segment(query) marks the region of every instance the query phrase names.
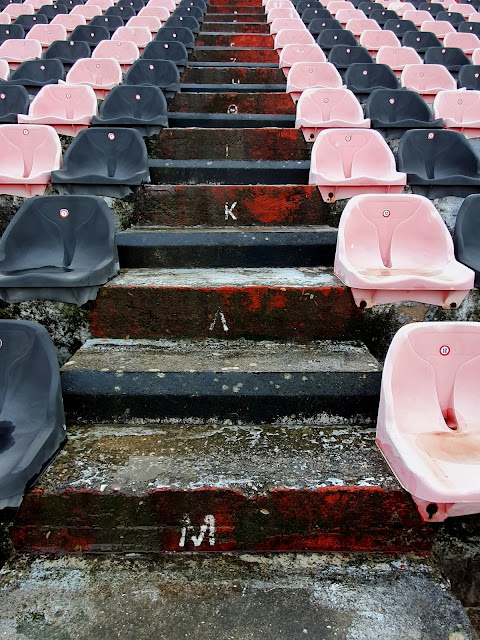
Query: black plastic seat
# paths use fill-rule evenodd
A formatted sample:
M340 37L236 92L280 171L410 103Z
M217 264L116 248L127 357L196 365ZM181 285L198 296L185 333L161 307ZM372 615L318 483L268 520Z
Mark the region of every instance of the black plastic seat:
M204 13L200 7L191 6L187 6L183 5L185 6L180 6L176 8L172 15L174 16L187 17L194 17L199 22L200 26L204 20Z
M476 9L480 8L480 0L460 0L460 4L469 4L471 5Z
M79 25L73 30L68 39L72 41L82 41L87 42L93 49L101 40L110 40L110 32L108 28L103 26L92 26L88 25Z
M17 17L13 23L15 25L20 25L26 32L30 30L34 25L39 24L46 24L49 22L47 16L43 15L33 14L24 14Z
M64 4L67 8L69 13L75 6L77 6L85 4L85 0L62 0L62 4Z
M141 0L119 0L119 2L115 5L118 7L128 7L132 8L137 14L145 5L145 3Z
M452 73L457 73L462 66L471 64L470 60L464 52L460 48L454 47L432 47L427 49L424 56L424 64L440 64L444 66Z
M139 59L133 63L125 75L124 80L124 84L129 85L151 85L159 87L163 92L168 102L171 101L180 89L180 75L177 67L174 62L167 60L157 60Z
M471 269L475 272L475 279L474 283L475 287L480 288L480 195L469 195L463 202L457 214L454 235L454 240L455 256L457 260Z
M369 18L375 20L382 27L389 19L395 20L399 20L399 16L396 12L392 10L384 9L380 7L379 9L375 9L370 13Z
M36 15L45 15L48 19L50 21L57 15L61 14L65 14L69 13L69 9L64 3L58 3L60 4L44 5L36 12Z
M2 399L0 413L0 508L15 508L20 505L25 491L30 482L37 477L65 440L66 430L58 362L54 346L47 330L38 323L21 320L0 320L0 340L2 356L0 360L0 394Z
M358 4L358 9L362 10L369 19L371 12L378 9L379 7L378 3L365 1L363 1Z
M189 54L192 52L195 46L195 35L188 29L183 27L173 28L162 27L157 33L154 41L159 42L181 42L186 48Z
M185 28L189 29L192 33L198 35L200 29L200 25L197 19L193 17L187 17L171 15L165 22L164 27L177 29L180 28Z
M426 128L431 129L443 127L443 119L433 120L431 111L420 95L416 92L403 89L376 89L371 93L366 102L365 117L371 119L371 127L380 131L386 139L400 138L406 130Z
M110 91L100 107L99 115L92 118L92 125L97 126L120 127L128 127L137 129L144 136L156 135L162 128L168 127L167 103L161 88L154 86L137 86L119 85Z
M178 7L190 6L194 6L200 8L204 14L205 12L206 14L208 4L203 0L181 0L181 1L178 5Z
M73 196L55 196L36 197L25 202L10 222L0 242L0 298L9 303L15 303L36 299L54 300L81 305L96 298L99 286L118 274L119 265L115 241L115 232L112 214L104 201L99 197L81 195Z
M176 65L180 74L184 71L188 63L188 52L185 46L180 42L173 41L171 42L161 42L153 41L148 43L142 54L142 59L153 60L170 60Z
M29 96L27 90L22 85L13 85L3 84L0 88L0 124L17 124L17 118L18 114L27 114L30 104Z
M320 19L324 20L333 19L332 13L326 9L317 7L312 7L306 9L301 15L302 20L307 26L313 21L311 20Z
M422 10L427 11L433 15L435 17L436 17L438 13L445 10L445 6L439 3L431 2L423 2L418 6L419 10Z
M403 46L413 48L419 53L425 53L428 48L433 47L442 47L441 43L435 34L431 32L421 32L417 31L413 32L410 31L404 34L402 42Z
M461 23L458 28L457 31L460 33L473 33L479 37L480 37L480 23L478 22L470 22L464 21L466 22Z
M25 87L30 94L35 94L42 87L49 84L57 84L59 80L65 80L65 70L61 61L57 59L35 59L25 61L19 65L19 67L13 71L8 81L0 80L0 85L7 83L10 85L21 85Z
M0 24L0 43L1 43L9 39L23 39L25 36L25 31L23 27L19 24L14 24L6 25Z
M459 12L442 11L437 13L436 18L438 20L442 20L450 22L456 29L463 22L465 22L465 17Z
M135 11L132 7L128 6L124 7L116 5L115 6L109 7L103 15L108 17L113 16L117 16L121 18L125 22L131 17L136 15Z
M345 83L350 90L357 95L366 96L376 89L380 88L395 89L399 88L398 81L395 75L388 65L372 63L353 63L348 68L345 74Z
M450 196L464 197L480 191L480 174L479 160L472 148L463 135L457 132L448 130L436 130L432 131L416 129L408 131L401 138L398 149L398 170L407 173L407 183L411 188L413 192L431 198Z
M339 21L333 18L319 17L321 18L315 18L309 22L308 27L309 32L316 38L317 38L319 34L328 29L343 30L343 28Z
M395 33L396 36L401 40L407 32L417 32L419 31L415 25L412 20L397 19L399 20L387 20L383 27L385 30L389 30Z
M91 57L91 50L89 44L83 41L67 41L59 40L52 43L43 54L43 58L48 59L58 59L66 66L72 66L78 59Z
M80 131L68 148L64 156L63 169L51 173L51 182L60 193L101 195L122 198L134 191L142 184L149 181L148 160L146 146L140 133L134 129L124 128L101 128L84 129Z
M108 15L97 15L89 22L89 26L100 27L106 27L112 35L118 27L124 26L124 22L123 18L119 16Z
M458 73L457 84L458 88L462 88L474 90L480 90L480 65L466 65L460 69Z
M343 29L326 29L320 33L316 41L319 46L325 51L329 51L334 46L340 44L351 46L358 46L358 43L351 31Z
M336 66L337 70L345 70L353 63L361 63L365 64L374 62L372 57L366 48L359 46L352 47L345 45L337 45L332 48L328 56L328 61Z

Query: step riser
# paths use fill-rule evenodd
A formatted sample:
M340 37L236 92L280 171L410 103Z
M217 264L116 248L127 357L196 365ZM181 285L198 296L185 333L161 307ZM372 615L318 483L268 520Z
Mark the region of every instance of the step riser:
M227 94L216 93L194 94L185 94L177 93L170 106L170 111L176 113L220 113L261 114L296 115L295 106L290 96L286 93L258 94L244 94L231 92Z
M266 161L246 162L239 165L234 161L225 161L219 166L213 161L207 160L201 161L149 160L149 170L152 184L160 185L197 184L250 185L308 185L310 161L286 162L277 164Z
M235 16L231 22L224 21L220 22L215 21L211 22L204 22L202 26L202 30L207 33L216 32L221 32L260 34L270 34L269 26L265 23L260 23L260 22L251 24L247 22L243 22L240 20L234 22ZM210 20L209 15L206 19Z
M90 316L90 327L93 336L105 338L123 338L128 335L133 338L174 337L204 338L211 337L244 337L304 340L319 339L337 339L352 336L356 321L361 318L361 312L355 305L350 290L343 286L312 288L308 287L282 290L281 285L269 287L181 288L155 288L151 286L121 287L110 284L100 290ZM214 321L220 310L224 315L228 329L224 329L221 320Z
M263 13L264 11L261 0L243 0L239 3L231 0L213 0L209 2L209 10L216 11L218 7L226 7L230 8L230 12L237 10L243 13L243 8L247 8L249 10L253 7L258 7Z
M408 494L399 490L385 491L377 487L347 488L332 487L315 490L277 490L273 493L249 498L232 490L204 489L193 491L153 490L145 496L131 496L107 489L104 494L97 491L69 491L56 497L33 492L26 496L20 509L12 536L16 552L41 553L121 552L156 552L297 551L370 552L392 554L416 553L427 554L431 550L433 530L419 522L418 514ZM186 515L190 520L192 528L184 531ZM204 537L200 536L202 524L205 528Z
M202 68L187 68L183 74L181 80L182 84L225 84L229 85L244 84L272 84L281 85L285 83L285 78L283 73L280 69L262 68L257 69L247 68L227 68L206 67Z
M242 129L249 128L253 129L274 128L295 129L295 117L288 115L275 116L263 114L193 114L177 113L169 116L169 124L171 128L202 128L219 129L223 128L230 129Z
M263 63L273 63L278 65L279 59L277 54L274 50L266 49L261 50L223 47L213 48L195 49L189 58L190 62L235 62L254 63L258 62Z
M263 6L256 6L243 4L241 5L231 5L227 4L225 5L216 5L211 8L207 8L207 16L218 14L222 15L225 14L230 15L237 11L239 16L246 14L260 15L261 17L265 19L265 11Z
M310 150L300 131L295 129L182 129L171 129L163 129L158 135L148 140L148 152L150 158L180 160L190 160L202 158L214 160L245 160L249 161L264 160L278 161L305 160L310 160Z
M245 47L252 48L273 48L274 40L271 35L255 34L234 34L214 33L200 32L200 33L196 40L196 46L202 46L225 47L236 47L241 48Z
M326 224L329 216L328 206L322 200L317 188L310 186L287 186L283 187L267 186L186 186L144 187L136 197L134 205L135 221L136 225L191 226L274 225L319 225Z
M229 14L216 12L215 13L207 11L204 20L210 23L216 22L217 23L222 23L238 22L239 24L246 25L253 23L260 24L265 24L267 20L265 15L256 14L248 10L243 13L238 12Z

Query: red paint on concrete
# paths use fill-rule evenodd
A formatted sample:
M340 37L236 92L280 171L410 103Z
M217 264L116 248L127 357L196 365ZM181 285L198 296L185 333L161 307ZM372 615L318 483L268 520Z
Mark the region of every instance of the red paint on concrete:
M291 115L295 115L295 107L288 93L234 93L232 84L232 93L177 93L170 107L171 112L188 113L223 113Z
M274 40L271 35L261 34L243 34L221 33L212 33L212 34L200 32L196 40L196 46L232 47L245 48L243 47L254 48L273 48Z

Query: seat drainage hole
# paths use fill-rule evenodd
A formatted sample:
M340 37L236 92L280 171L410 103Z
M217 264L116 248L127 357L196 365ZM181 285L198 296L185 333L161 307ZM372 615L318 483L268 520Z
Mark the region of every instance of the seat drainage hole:
M438 507L435 503L431 503L426 508L426 512L428 513L430 520L438 511Z
M451 302L453 303L450 303L450 307L451 309L455 309L457 308L457 304L455 302Z
M362 300L359 305L361 309L365 309L367 306L367 302L364 300Z

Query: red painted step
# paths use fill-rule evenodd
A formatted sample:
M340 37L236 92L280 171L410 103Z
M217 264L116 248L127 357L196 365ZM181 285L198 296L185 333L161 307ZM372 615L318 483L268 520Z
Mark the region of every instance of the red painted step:
M211 33L201 32L196 40L196 46L220 47L255 48L273 48L274 40L271 35L261 34L241 34L219 33Z
M246 113L257 114L275 114L279 115L288 114L294 115L296 111L295 106L290 96L285 93L233 93L177 93L169 108L170 112L193 113L219 113L242 114Z
M279 57L275 50L271 49L239 48L223 47L197 47L192 53L189 59L191 63L200 62L218 62L269 63L273 63L278 65Z

